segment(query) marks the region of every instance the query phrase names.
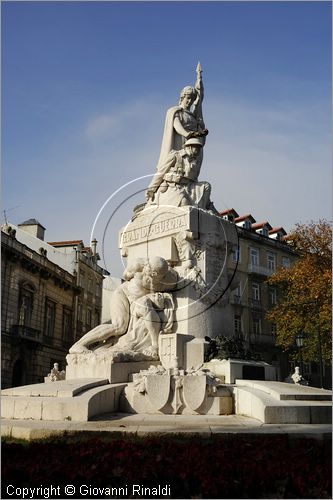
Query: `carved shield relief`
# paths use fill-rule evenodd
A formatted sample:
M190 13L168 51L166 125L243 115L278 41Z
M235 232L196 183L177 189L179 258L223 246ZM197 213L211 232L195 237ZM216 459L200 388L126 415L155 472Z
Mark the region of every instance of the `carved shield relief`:
M170 393L170 375L153 375L147 375L147 379L146 388L148 397L150 402L155 410L160 410L165 406L168 401Z
M197 411L204 401L206 394L206 376L204 375L202 376L185 376L183 380L183 397L185 402L188 407L194 411Z
M173 359L176 355L175 342L172 335L168 334L163 334L159 336L159 354L160 360L164 368L168 368L172 367Z

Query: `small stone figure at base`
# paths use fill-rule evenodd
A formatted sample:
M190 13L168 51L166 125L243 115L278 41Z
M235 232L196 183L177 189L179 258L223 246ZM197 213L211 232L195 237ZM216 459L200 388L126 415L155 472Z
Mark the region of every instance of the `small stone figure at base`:
M291 378L295 384L300 385L308 385L307 381L306 381L300 373L300 368L296 366L295 368L295 372L291 375Z
M64 370L59 371L59 365L58 363L54 363L53 367L50 372L45 378L47 382L53 382L61 380L65 380L65 378L66 374Z

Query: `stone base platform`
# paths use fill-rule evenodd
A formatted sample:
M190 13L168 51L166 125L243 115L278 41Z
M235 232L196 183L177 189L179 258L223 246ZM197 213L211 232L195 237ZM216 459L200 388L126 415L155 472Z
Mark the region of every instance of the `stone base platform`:
M255 418L266 424L327 424L332 422L332 392L327 390L293 384L289 384L281 382L267 381L237 380L233 390L233 394L236 414L240 414Z
M200 403L195 392L191 392L192 382L189 386L189 393L180 394L179 406L174 404L174 399L166 399L166 403L171 405L169 410L165 407L156 407L155 401L145 395L133 390L133 383L109 384L107 379L83 379L53 382L48 384L38 384L2 390L1 412L4 422L23 420L71 422L86 422L107 413L116 413L122 411L144 414L154 414L157 419L163 419L166 413L180 413L197 418L202 414L217 415L232 413L252 418L265 424L283 425L290 424L307 424L311 425L330 424L332 420L332 392L327 390L272 381L237 380L235 385L217 386L213 393L208 393ZM201 377L191 377L196 385ZM182 407L183 395L187 404ZM193 393L193 400L189 399Z
M118 410L120 394L127 384L109 384L107 379L82 379L80 380L73 380L61 381L45 384L37 384L7 389L2 391L1 409L1 416L6 419L26 419L52 421L73 421L82 422L90 420L93 416Z
M44 439L53 436L60 436L79 432L92 433L98 432L124 434L133 434L138 436L183 434L188 435L199 435L206 437L220 435L231 436L236 433L245 435L264 434L284 434L296 439L301 439L306 436L320 440L331 439L332 431L330 424L283 424L279 425L269 424L264 424L258 420L240 415L224 415L220 416L210 415L158 415L136 414L129 415L121 413L109 413L95 418L88 422L15 420L3 419L1 423L1 437L30 440Z

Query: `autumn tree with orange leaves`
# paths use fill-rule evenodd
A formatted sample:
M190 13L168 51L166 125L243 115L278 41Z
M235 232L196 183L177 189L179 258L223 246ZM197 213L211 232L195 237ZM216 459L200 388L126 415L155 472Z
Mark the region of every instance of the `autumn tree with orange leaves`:
M268 283L277 287L279 300L276 306L270 310L267 317L277 325L277 342L285 351L294 348L297 333L306 332L303 351L304 362L319 361L320 354L320 347L323 360L329 362L332 358L331 344L332 340L332 318L331 313L332 309L332 232L331 225L325 220L308 224L297 224L290 237L289 243L299 257L295 264L289 268L279 268L276 273L269 278Z

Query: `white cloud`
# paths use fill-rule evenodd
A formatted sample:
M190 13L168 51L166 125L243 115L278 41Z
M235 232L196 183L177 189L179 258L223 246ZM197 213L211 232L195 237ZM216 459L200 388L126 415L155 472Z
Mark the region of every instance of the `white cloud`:
M92 141L107 138L114 138L122 134L126 134L127 140L135 142L141 137L149 140L149 134L157 127L153 120L154 116L154 111L162 106L155 101L154 96L149 97L142 98L125 104L107 112L104 111L89 118L88 118L84 131L85 136Z
M91 119L86 126L85 132L88 138L92 139L100 137L103 137L111 135L119 129L119 122L115 116L109 115L101 115Z

